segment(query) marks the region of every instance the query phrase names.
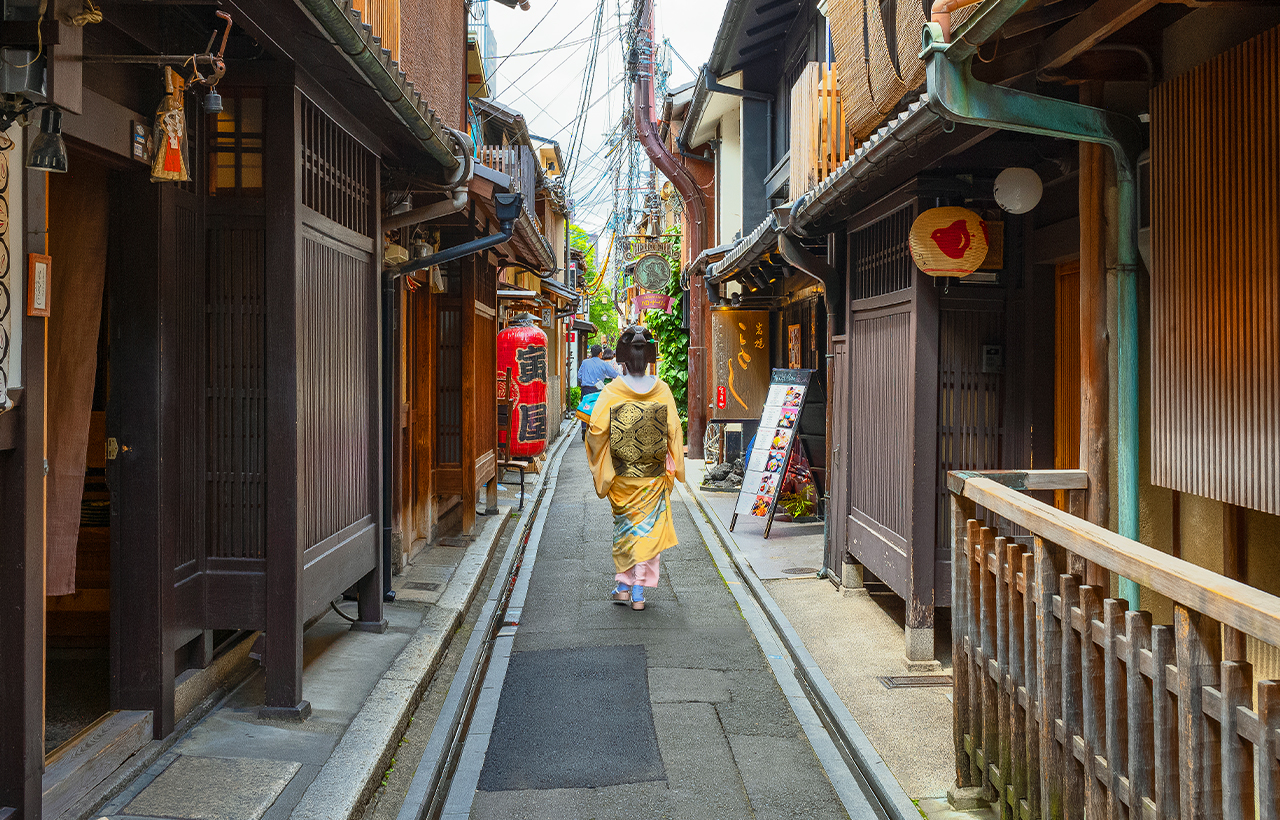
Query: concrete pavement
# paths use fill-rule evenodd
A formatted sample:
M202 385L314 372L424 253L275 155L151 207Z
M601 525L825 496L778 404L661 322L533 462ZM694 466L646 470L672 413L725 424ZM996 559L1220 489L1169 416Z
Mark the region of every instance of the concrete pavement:
M613 572L609 548L612 524L608 503L594 497L581 446L575 437L560 467L513 649L514 688L503 696L491 739L499 751L486 761L472 817L845 817L846 812L814 753L812 716L797 721L795 682L785 691L775 674L786 665L775 644L765 652L743 619L749 605L729 563L708 551L722 549L706 520L693 521L680 499L673 504L680 545L664 553L662 582L643 613L608 602ZM316 714L303 724L260 721L253 707L261 701L261 672L249 679L126 789L89 817L278 820L289 817L347 820L379 781L402 738L413 707L474 593L504 522L504 541L522 529L526 517L491 517L476 542L432 547L395 580L401 600L387 609L392 628L382 636L351 633L334 614L307 631L305 687ZM943 796L952 779L949 689L886 690L877 677L902 673L902 625L889 596L845 597L828 581L783 571L821 563L821 534L816 528L779 523L768 543L742 525L727 540L766 575L760 587L781 612L892 774L932 820L969 816L950 813ZM716 506L698 498L710 519Z
M574 446L564 457L515 639L512 659L471 814L472 818L661 817L698 818L842 818L848 816L692 519L678 500L672 503L680 545L664 552L660 587L646 593L647 609L639 613L608 601L614 573L610 552L612 516L607 502L595 498L582 449Z

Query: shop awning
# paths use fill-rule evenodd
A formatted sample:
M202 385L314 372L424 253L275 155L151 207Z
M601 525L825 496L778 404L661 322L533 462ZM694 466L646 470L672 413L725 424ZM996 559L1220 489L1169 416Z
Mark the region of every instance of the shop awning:
M591 322L575 318L573 323L572 330L581 332L585 332L589 334L593 334L598 332L598 328Z

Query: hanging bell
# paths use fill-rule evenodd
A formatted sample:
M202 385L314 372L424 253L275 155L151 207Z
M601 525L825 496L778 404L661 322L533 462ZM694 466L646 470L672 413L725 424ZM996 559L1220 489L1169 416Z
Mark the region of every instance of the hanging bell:
M223 112L222 96L217 92L216 86L210 89L204 101L206 113L216 114Z

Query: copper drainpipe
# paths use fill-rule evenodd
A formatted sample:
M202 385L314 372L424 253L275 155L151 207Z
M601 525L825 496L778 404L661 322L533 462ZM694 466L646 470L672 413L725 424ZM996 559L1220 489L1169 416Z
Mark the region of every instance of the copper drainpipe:
M685 166L668 151L659 134L655 112L653 26L653 0L639 0L641 5L639 34L648 40L650 47L647 55L642 53L635 79L633 103L638 137L648 156L654 164L674 185L684 201L690 229L684 238L689 260L695 260L707 246L707 210L703 192ZM707 405L704 384L704 356L703 325L705 298L702 287L691 280L688 291L689 306L688 391L688 457L698 459L703 458L703 437L706 423Z

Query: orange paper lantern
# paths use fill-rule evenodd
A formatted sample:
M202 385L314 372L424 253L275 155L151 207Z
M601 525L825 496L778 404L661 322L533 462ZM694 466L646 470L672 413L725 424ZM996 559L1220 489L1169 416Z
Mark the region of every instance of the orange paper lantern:
M922 272L932 276L962 277L972 274L981 264L988 254L988 241L985 223L975 212L962 207L949 206L930 209L920 214L913 223L909 236L909 246L912 257Z

